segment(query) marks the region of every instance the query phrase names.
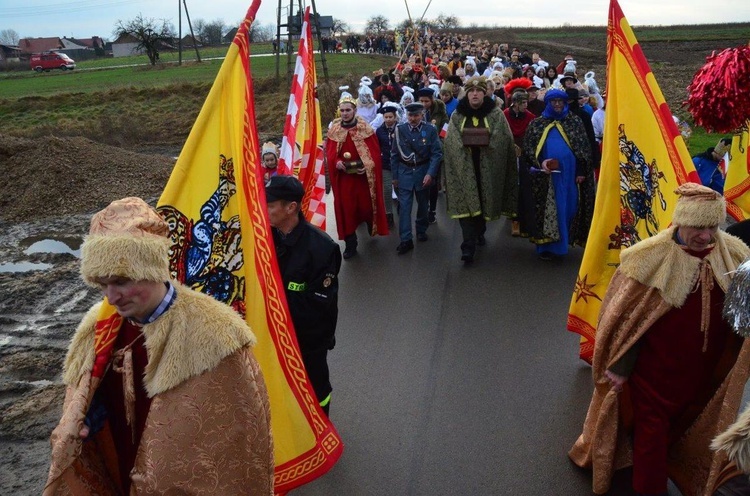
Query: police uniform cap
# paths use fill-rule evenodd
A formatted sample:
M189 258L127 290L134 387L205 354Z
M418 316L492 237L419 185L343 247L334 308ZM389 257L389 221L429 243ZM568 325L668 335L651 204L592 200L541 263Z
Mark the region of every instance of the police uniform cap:
M408 104L405 108L408 113L419 113L423 111L424 109L424 105L418 102L413 102L415 103Z
M302 185L299 180L292 176L284 175L278 175L270 178L266 184L265 189L267 202L273 202L279 200L283 200L300 203L304 195L304 190Z
M435 94L433 89L428 87L427 87L419 89L414 93L417 98L421 97L425 97L434 98Z

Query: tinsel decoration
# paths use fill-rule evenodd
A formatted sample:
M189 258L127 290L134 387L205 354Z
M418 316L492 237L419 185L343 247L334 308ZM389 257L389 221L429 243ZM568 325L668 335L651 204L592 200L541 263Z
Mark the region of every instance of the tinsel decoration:
M724 318L734 329L738 334L744 337L750 337L750 259L742 263L738 268L735 273L729 288L726 294L723 311Z
M710 132L723 133L731 133L741 128L750 117L750 49L750 45L726 49L717 54L715 52L706 59L706 64L697 72L688 88L688 98L686 104L696 123Z

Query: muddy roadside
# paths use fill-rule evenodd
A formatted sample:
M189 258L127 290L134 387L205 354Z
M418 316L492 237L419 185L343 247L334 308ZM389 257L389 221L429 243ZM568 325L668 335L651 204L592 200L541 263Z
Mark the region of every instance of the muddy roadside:
M30 140L0 135L0 241L0 460L0 494L29 495L42 493L49 461L49 435L59 419L64 392L61 377L62 366L69 341L85 311L101 297L98 291L88 287L80 280L78 259L81 242L88 228L91 215L115 199L127 196L140 196L154 205L169 176L178 150L171 147L152 147L148 153L137 153L97 143L84 138Z

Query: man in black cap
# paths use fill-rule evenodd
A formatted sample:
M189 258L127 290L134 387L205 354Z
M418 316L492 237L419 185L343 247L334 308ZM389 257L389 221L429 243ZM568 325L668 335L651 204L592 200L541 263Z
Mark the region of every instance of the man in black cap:
M342 260L339 246L324 232L308 222L300 210L301 201L305 193L301 184L295 177L278 175L270 178L265 187L267 206L280 271L303 362L320 405L325 413L329 412L332 388L330 383L327 354L335 345L335 333L338 311L337 303L338 275Z
M423 121L424 105L415 102L406 106L407 122L397 126L391 157L391 171L400 206L399 215L399 233L401 241L397 248L398 255L404 254L413 249L411 217L413 198L417 198L417 211L415 223L418 241L427 241L429 190L437 174L442 156L442 149L436 128L432 124Z
M541 115L544 110L546 106L543 101L538 98L538 92L540 88L535 85L533 85L526 89L529 98L528 103L527 110L532 113L537 117Z
M392 211L393 200L392 197L393 188L392 183L390 157L395 131L398 120L399 104L392 102L386 102L378 111L383 117L383 124L376 128L376 134L380 146L382 167L382 174L383 194L386 216L389 228L393 227L394 219Z

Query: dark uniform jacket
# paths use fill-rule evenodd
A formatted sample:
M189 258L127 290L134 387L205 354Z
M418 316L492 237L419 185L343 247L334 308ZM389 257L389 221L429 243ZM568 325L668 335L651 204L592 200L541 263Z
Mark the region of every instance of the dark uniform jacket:
M396 126L396 134L391 153L391 170L393 181L399 180L398 187L402 189L410 190L414 189L419 190L423 189L422 183L426 174L429 174L432 178L436 178L439 171L440 163L443 157L442 148L436 128L431 124L423 122L414 131L409 123L400 124Z
M376 135L378 139L381 151L382 167L385 170L391 170L391 152L396 125L389 129L384 123L376 129Z
M302 355L334 348L335 342L335 333L338 311L337 303L338 275L341 263L341 254L339 246L328 235L305 220L301 212L299 224L283 239L280 231L274 228L273 234L280 271L292 319Z

